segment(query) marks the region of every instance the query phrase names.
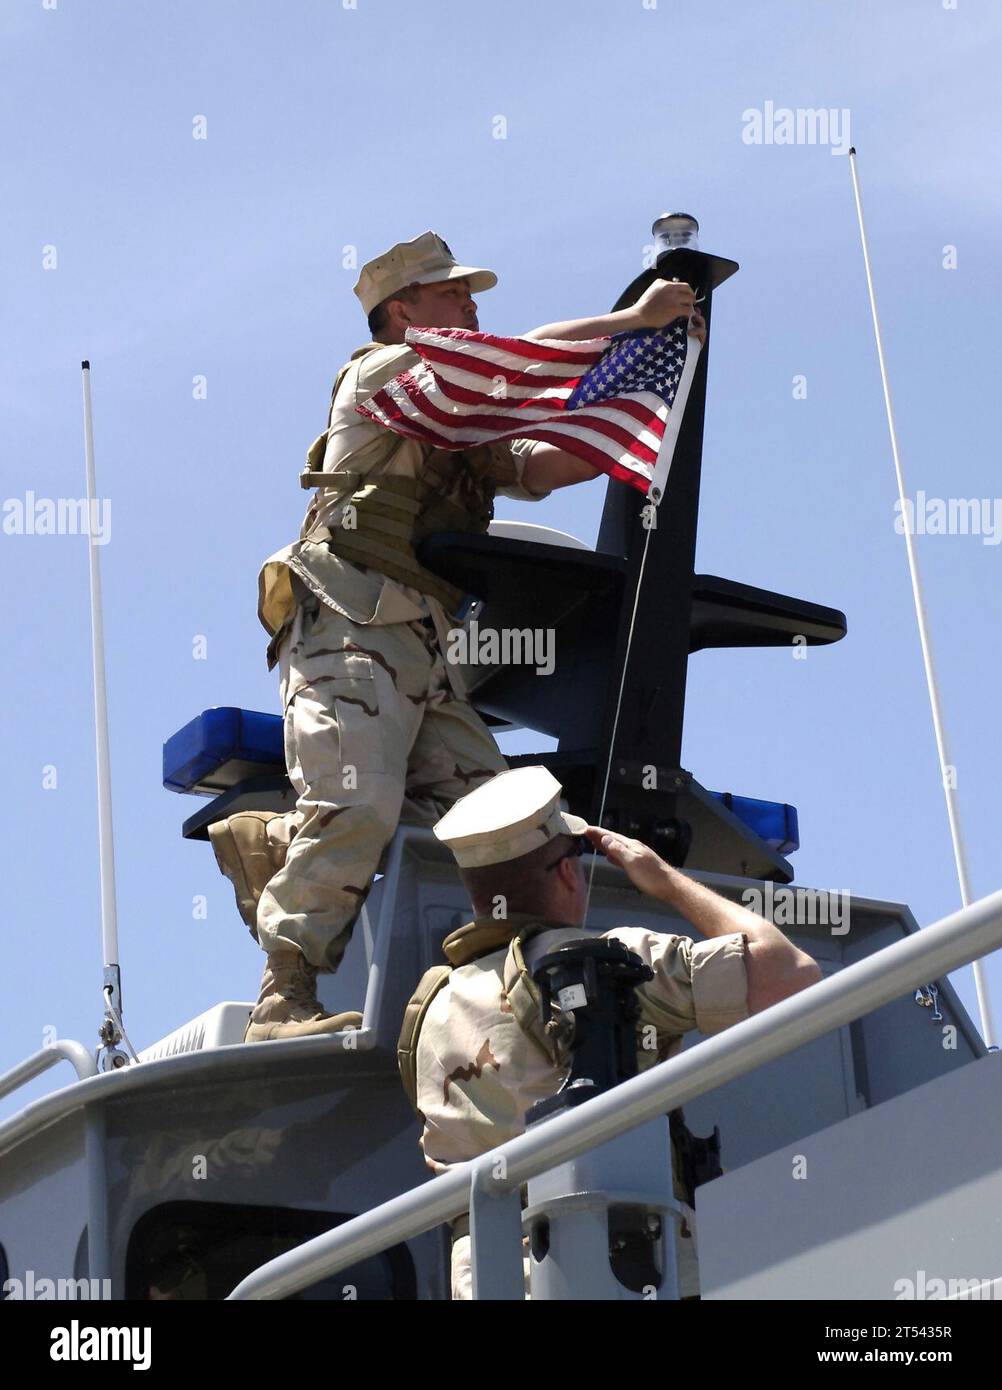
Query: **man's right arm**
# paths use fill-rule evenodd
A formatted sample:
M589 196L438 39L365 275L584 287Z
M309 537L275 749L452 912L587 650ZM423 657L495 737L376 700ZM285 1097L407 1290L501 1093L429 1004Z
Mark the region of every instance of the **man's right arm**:
M627 308L598 316L551 323L533 329L521 336L532 340L549 339L565 341L578 341L653 328L661 328L681 317L691 318L691 330L701 341L705 341L705 324L695 305L695 296L691 287L684 282L654 280L633 305Z
M693 290L688 284L657 279L653 282L631 307L600 316L546 324L521 336L533 340L580 341L664 326L683 316L689 318L689 332L705 344L706 325L696 306ZM557 489L601 476L598 470L578 457L550 443L540 443L533 450L525 465L523 483L530 493L543 496Z
M754 1014L822 979L817 962L790 942L773 924L744 907L725 898L665 863L654 851L641 842L598 827L589 827L586 833L591 843L625 871L632 882L643 892L670 905L708 939L741 932L747 939L748 1014Z

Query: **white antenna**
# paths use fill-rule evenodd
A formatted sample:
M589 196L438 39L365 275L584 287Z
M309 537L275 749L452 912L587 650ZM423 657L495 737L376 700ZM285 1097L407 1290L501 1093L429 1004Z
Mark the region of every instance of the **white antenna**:
M856 164L855 147L849 149L849 162L855 198L874 330L892 453L897 481L909 571L927 683L956 868L963 907L969 906L971 898L966 855L952 773L954 766L949 759L942 711L910 517L909 505L901 462L875 295ZM982 961L976 960L972 964L984 1040L988 1047L995 1048L995 1031L988 985Z
M99 1033L106 1055L104 1063L108 1068L126 1065L129 1059L116 1048L123 1036L115 877L106 681L104 655L103 611L98 549L94 534L97 509L89 360L82 361L85 448L88 509L88 545L92 630L92 655L95 713L103 963L103 988L106 1014Z

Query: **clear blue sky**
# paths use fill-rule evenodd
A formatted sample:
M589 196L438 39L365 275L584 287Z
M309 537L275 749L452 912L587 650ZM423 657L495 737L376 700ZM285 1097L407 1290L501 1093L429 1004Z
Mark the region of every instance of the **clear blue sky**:
M802 819L797 882L908 902L924 924L956 908L958 899L901 536L847 162L824 147L744 144L742 112L763 106L848 108L857 147L907 478L932 497L998 497L997 393L999 168L997 75L1002 12L990 0L773 3L569 0L473 7L455 0L320 1L74 0L7 0L0 14L5 169L2 230L4 498L80 496L84 488L79 359L92 359L99 491L112 499L112 541L102 549L125 1019L141 1047L221 999L254 998L261 964L205 843L183 843L178 828L195 803L161 789L161 742L203 708L219 704L278 710L255 609L258 564L297 533L305 500L296 478L341 361L368 337L341 260L348 245L363 259L433 226L461 258L498 269L500 286L480 299L482 326L504 333L607 308L637 271L654 215L681 207L700 217L703 246L742 263L715 301L698 568L844 609L849 639L795 662L787 650L702 653L691 663L685 763L705 786L795 803ZM0 535L0 580L8 605L2 707L5 991L0 1068L37 1049L46 1025L91 1044L101 1011L101 961L86 543L82 538ZM971 535L918 540L977 896L999 887L1001 549ZM594 541L605 484L591 484L532 508L502 500L499 515L547 522ZM191 918L196 894L208 896L208 920ZM1002 1017L1002 967L988 968ZM807 400L793 400L794 375L807 376ZM191 658L195 636L207 637L208 660ZM207 400L192 399L195 375L207 377ZM954 977L972 1010L970 971ZM942 268L945 245L957 246L957 269ZM208 139L192 139L194 117L206 117ZM59 268L43 270L44 247L55 246ZM23 1097L69 1078L53 1072Z

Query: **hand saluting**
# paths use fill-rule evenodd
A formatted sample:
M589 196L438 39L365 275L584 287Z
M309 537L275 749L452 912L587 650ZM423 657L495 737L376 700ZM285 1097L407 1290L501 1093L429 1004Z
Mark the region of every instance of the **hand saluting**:
M601 827L588 826L584 832L591 844L603 853L610 862L622 868L635 886L652 897L662 897L669 874L668 867L655 851L642 842Z

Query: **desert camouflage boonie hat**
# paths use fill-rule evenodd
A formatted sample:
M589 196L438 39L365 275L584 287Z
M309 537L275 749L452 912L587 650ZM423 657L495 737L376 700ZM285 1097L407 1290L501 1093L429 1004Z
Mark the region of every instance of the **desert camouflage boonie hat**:
M399 243L363 266L354 290L367 316L378 304L410 284L428 284L467 277L472 293L488 290L497 284L497 276L493 271L458 264L446 242L436 233L429 230L413 240Z
M481 867L519 858L560 835L581 836L587 825L586 821L560 808L561 785L545 766L532 766L502 772L457 801L433 828L437 838L449 846L461 868Z

